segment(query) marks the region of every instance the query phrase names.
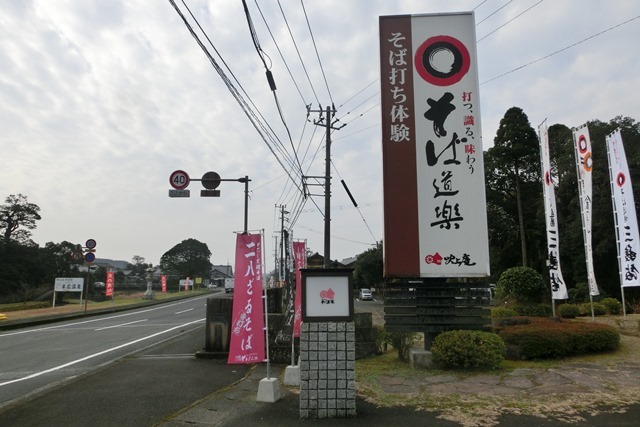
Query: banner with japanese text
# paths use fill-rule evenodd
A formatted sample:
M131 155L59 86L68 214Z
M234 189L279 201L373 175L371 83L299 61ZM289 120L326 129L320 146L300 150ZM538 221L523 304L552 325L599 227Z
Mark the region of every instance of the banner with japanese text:
M568 299L568 292L562 274L560 266L559 234L557 220L557 214L554 185L551 167L548 138L548 129L545 121L538 128L540 143L543 189L546 223L546 227L548 254L548 265L551 289L553 299Z
M166 275L162 275L161 277L160 275L161 291L162 293L166 293L167 289L167 279Z
M295 275L294 319L293 330L293 337L300 337L300 329L302 318L301 290L302 282L302 276L301 269L307 268L306 261L306 242L302 241L298 242L293 242L294 263Z
M588 284L591 296L598 296L599 292L595 277L593 262L592 243L592 178L593 160L589 130L587 126L583 126L573 129L573 135L575 154L578 186L582 220Z
M113 296L114 290L115 278L115 274L112 270L106 273L105 294L105 296L110 297L108 296Z
M380 17L380 38L384 219L384 274L388 277L487 277L489 273L489 256L479 98L474 12L465 13L386 16Z
M640 250L637 218L632 185L625 152L620 131L618 128L616 131L606 137L607 150L609 163L613 207L617 238L617 244L621 282L621 287L631 287L640 286L640 280L637 262L637 256Z
M265 345L263 289L262 243L260 234L238 234L236 244L233 305L232 312L232 320L228 364L251 364L265 361Z

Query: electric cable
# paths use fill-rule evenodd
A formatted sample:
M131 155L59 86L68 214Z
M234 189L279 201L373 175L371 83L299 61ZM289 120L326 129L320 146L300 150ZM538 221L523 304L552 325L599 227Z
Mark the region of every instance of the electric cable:
M548 58L569 49L589 40L621 26L640 18L640 15L639 15L625 21L621 23L608 28L590 36L570 45L530 62L515 68L507 72L490 79L479 84L481 85L488 83L498 79L519 70Z
M543 0L539 0L539 1L522 12L495 29L478 40L477 39L476 44L480 42L489 36L502 28L512 22L516 19L523 15L541 3L542 3Z
M329 87L323 65L322 64L313 33L311 28L306 9L304 5L303 0L300 1L304 14L307 25L311 38L318 61L320 68L324 81L331 103L334 104L332 95Z

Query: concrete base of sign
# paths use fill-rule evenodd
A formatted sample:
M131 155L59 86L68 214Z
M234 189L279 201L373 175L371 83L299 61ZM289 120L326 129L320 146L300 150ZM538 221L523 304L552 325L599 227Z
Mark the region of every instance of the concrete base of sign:
M287 366L285 370L284 381L283 381L285 385L300 386L300 366L295 366L289 365L291 366Z
M282 396L277 378L264 378L259 382L259 386L257 396L257 401L262 402L273 403L279 400Z
M409 350L409 354L410 366L413 368L429 368L433 366L433 357L432 352L427 350L417 348L413 348Z

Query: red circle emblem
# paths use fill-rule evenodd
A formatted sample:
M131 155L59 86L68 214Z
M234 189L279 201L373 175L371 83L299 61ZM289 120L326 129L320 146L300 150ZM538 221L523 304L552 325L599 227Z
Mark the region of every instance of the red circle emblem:
M449 86L458 82L466 75L470 68L470 55L468 50L464 44L457 39L449 36L439 35L428 39L420 45L416 51L414 58L414 65L419 75L427 82L439 86ZM453 59L448 70L440 70L434 65L434 61L436 54L447 52L452 55Z

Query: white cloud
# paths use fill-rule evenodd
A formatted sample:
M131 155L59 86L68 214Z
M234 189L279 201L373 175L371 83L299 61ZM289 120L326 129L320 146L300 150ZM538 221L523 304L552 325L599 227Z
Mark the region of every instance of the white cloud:
M223 182L221 198L199 198L200 183L191 183L191 199L171 199L167 196L169 173L181 168L197 179L212 169L225 178L250 177L249 229L264 230L268 267L273 254L273 234L280 225L276 205L294 206L293 192L286 191L284 172L168 2L136 1L34 0L30 2L9 2L0 12L0 124L4 132L0 139L0 199L20 192L42 208L42 218L33 236L39 244L68 240L78 244L95 237L98 256L129 260L137 254L156 264L162 254L184 239L196 238L210 245L214 263L233 262L234 233L243 227L244 187L238 182ZM478 23L505 3L496 1L342 1L304 2L315 43L314 47L299 1L281 1L288 20L288 29L275 2L258 2L278 45L277 49L254 3L248 2L259 39L276 79L278 98L295 144L309 149L304 168L315 154L308 175L324 175L324 129L307 122L305 102L317 109L331 102L324 83L325 75L344 128L333 133L332 258L346 258L368 249L382 234L378 19L380 15L465 11L474 8ZM640 19L480 86L484 148L490 147L502 114L513 105L523 108L534 126L542 120L576 126L590 119L608 120L618 115L635 116L638 61L635 44L640 32ZM536 60L640 14L640 5L633 1L566 1L543 2L478 43L479 75L482 82ZM248 96L289 151L290 144L266 81L264 67L252 43L240 2L190 0L186 1L233 72ZM294 230L294 237L307 240L311 250L323 253L323 218L317 207L308 200ZM513 2L476 27L479 39L538 1ZM355 210L339 182L344 178L361 209ZM312 90L288 31L292 32L316 94ZM325 73L323 77L314 51L317 47ZM313 200L322 211L325 201L314 196ZM286 59L289 70L283 65L278 48Z

